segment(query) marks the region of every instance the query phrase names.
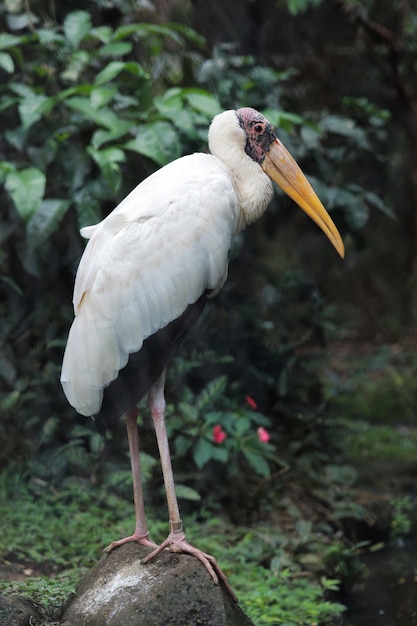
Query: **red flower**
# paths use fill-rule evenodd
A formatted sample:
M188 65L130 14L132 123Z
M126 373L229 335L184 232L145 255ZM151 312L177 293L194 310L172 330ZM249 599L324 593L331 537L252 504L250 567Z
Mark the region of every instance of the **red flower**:
M224 441L227 435L226 434L223 430L221 425L218 424L213 427L213 439L215 443L220 444Z
M268 443L270 439L270 435L266 430L265 428L261 427L260 426L257 430L257 433L259 441L263 443Z
M245 400L250 407L255 410L257 410L258 407L256 403L251 396L247 395L245 398Z

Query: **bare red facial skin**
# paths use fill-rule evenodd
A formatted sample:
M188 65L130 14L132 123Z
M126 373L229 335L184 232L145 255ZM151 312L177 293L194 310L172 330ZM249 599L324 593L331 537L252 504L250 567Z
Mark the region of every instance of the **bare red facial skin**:
M237 110L236 113L240 125L245 132L247 139L245 151L254 161L260 164L263 162L266 153L269 152L271 144L278 141L273 127L264 116L254 109L249 107L244 107Z

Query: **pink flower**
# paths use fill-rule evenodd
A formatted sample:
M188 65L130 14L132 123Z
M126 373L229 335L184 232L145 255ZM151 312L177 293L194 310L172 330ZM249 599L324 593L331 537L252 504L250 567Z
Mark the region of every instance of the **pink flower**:
M221 425L218 424L213 427L213 439L215 443L220 444L224 441L227 435L226 434L223 430Z
M266 430L265 428L261 427L260 426L257 430L257 433L259 441L263 443L268 443L270 439L270 435Z
M250 407L255 410L257 410L258 407L256 403L251 396L247 395L245 398L245 400Z

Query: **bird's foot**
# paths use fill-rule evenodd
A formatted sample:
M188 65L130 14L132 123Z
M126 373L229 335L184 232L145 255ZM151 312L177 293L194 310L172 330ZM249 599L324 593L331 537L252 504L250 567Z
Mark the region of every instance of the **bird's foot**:
M214 583L218 585L219 577L224 586L235 602L237 602L237 598L230 585L226 576L217 563L215 557L206 553L191 545L185 539L185 534L181 525L181 530L171 530L165 541L143 559L142 563L147 563L154 558L163 550L166 548L171 552L176 553L184 553L189 554L197 558L204 566L210 575Z
M139 532L135 531L132 535L119 540L114 541L103 550L108 553L112 551L116 547L117 547L126 543L135 542L141 545L153 548L159 548L153 541L149 539L149 534L148 532L144 534Z

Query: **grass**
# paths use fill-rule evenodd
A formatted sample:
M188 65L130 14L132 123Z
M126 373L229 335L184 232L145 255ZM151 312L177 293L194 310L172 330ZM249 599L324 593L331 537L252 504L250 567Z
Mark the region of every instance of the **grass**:
M415 463L417 458L417 427L406 426L401 424L395 426L391 425L369 424L369 422L358 420L354 422L347 423L347 444L351 458L385 461L399 461L407 463Z
M417 421L416 417L417 371L417 360L414 352L409 346L393 345L370 349L359 355L353 348L345 355L333 357L340 375L328 380L328 395L332 397L333 411L339 415L339 426L344 436L344 454L348 462L356 465L358 461L368 462L392 462L398 465L415 464L417 457Z

